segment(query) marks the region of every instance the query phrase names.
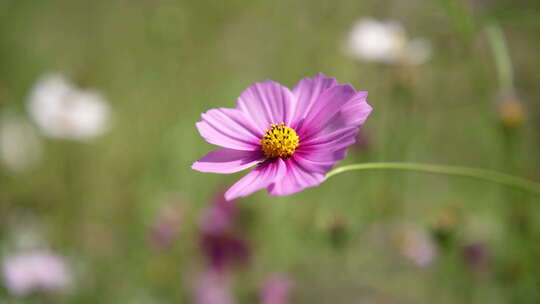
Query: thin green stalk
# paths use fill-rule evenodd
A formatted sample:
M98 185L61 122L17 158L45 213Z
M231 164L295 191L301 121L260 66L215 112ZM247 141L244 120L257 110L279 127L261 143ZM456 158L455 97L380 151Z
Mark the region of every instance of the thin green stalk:
M513 72L511 59L504 34L501 28L496 24L492 24L486 28L487 38L488 36L488 41L492 49L494 55L495 63L499 80L499 84L502 89L508 92L512 92L514 88L513 79Z
M437 174L457 176L474 178L511 187L535 194L540 196L540 184L526 179L495 171L490 170L455 166L447 166L416 163L394 162L379 162L375 163L370 163L354 164L336 168L327 173L326 179L341 173L357 170L401 170L421 172Z

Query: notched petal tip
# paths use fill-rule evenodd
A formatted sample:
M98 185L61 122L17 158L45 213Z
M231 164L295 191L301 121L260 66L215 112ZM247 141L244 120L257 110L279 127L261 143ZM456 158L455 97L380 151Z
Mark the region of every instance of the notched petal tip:
M191 166L191 170L192 168L193 170L205 173L213 173L213 171L209 170L210 169L199 161L195 161Z
M231 201L239 198L242 196L238 196L234 194L229 192L228 190L226 193L225 191L224 197L226 201Z
M238 98L237 103L237 108L245 114L247 118L253 122L253 124L257 126L259 130L263 130L273 123L277 123L284 122L288 125L294 110L295 98L292 92L286 87L274 81L268 79L262 82L254 83L243 91Z
M357 96L358 94L359 98L367 99L368 95L368 91L357 91Z
M326 76L323 72L319 72L314 75L316 76L311 77L311 79L318 80L325 80L327 79L332 81L336 83L337 85L337 81L334 77L330 77Z

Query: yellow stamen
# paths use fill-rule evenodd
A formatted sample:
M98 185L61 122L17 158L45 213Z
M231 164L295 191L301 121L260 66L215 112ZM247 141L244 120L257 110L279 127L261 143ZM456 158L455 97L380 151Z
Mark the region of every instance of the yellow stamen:
M275 157L287 158L291 156L299 145L299 138L296 133L295 130L287 126L283 122L280 124L270 124L270 130L265 130L266 132L264 136L260 141L264 155L268 158L277 158Z

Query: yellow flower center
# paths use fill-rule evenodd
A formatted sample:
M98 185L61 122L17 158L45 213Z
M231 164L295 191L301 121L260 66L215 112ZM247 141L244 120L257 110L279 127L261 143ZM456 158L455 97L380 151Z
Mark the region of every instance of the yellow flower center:
M283 122L280 124L270 124L270 130L267 129L265 135L260 141L264 155L268 158L277 158L275 157L287 158L291 156L299 145L299 138L294 129L287 127Z

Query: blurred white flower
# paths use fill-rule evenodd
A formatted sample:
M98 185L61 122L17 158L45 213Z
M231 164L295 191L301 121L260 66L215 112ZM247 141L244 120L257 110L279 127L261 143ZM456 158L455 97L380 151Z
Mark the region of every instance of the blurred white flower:
M6 287L12 294L19 295L26 295L33 292L40 291L58 291L68 287L71 283L71 275L65 263L62 258L46 250L36 250L17 254L4 258L2 263L3 271L3 277Z
M381 21L371 18L363 18L356 22L351 29L345 48L346 52L353 57L362 60L390 64L402 64L415 65L423 63L427 61L431 54L431 44L425 39L419 38L409 39L405 29L399 22L393 21Z
M230 284L228 277L220 273L211 271L206 271L208 272L204 273L197 283L195 289L195 303L200 304L234 304L235 302L232 295Z
M36 134L32 125L28 122L13 116L14 117L8 117L0 118L0 160L7 169L14 172L20 172L28 169L35 165L39 160L41 156L42 148L40 140Z
M400 250L403 255L418 266L429 266L435 259L438 252L437 248L431 236L426 231L414 228L406 228L400 232Z
M47 136L63 139L76 140L86 140L103 134L107 129L110 117L110 109L108 103L99 92L91 90L82 90L77 88L61 74L46 74L39 79L30 92L28 103L28 107L30 114L37 124Z

